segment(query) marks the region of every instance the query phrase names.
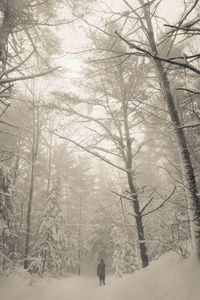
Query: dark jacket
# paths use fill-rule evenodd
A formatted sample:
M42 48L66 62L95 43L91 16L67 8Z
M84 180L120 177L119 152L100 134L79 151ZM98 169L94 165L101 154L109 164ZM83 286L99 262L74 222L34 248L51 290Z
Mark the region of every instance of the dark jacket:
M100 263L98 264L97 271L97 276L105 276L105 269L106 265L103 259L102 259Z

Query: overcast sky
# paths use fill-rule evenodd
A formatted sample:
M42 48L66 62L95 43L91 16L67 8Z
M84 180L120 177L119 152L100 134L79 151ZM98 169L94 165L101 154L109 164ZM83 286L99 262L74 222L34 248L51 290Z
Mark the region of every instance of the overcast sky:
M63 28L64 27L58 27L56 31L59 35L62 41L62 47L64 51L68 52L74 52L80 50L86 46L88 42L82 29L83 25L77 22L71 26L67 25ZM61 65L68 70L63 74L62 78L66 80L65 84L69 84L71 79L71 78L75 78L81 76L81 66L82 66L81 62L77 56L65 55L61 58L56 60L56 64ZM183 0L162 0L158 10L158 14L166 19L171 23L176 23L177 19L178 20L183 9L182 2L183 4ZM121 12L122 11L127 10L127 6L124 5L123 0L106 0L106 5L108 5L115 11ZM135 5L139 2L136 0L130 0L129 3ZM93 13L93 21L95 24L97 17ZM100 4L103 1L99 1ZM105 7L102 4L101 7ZM65 14L65 12L62 13Z

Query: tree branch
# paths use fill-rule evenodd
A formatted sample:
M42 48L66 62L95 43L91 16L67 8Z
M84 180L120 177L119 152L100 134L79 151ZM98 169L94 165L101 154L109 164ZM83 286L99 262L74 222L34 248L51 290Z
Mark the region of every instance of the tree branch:
M163 207L166 202L171 198L174 193L176 189L176 186L175 186L169 196L158 206L154 209L152 209L152 210L148 212L143 214L142 217L146 216L158 210Z
M196 95L200 95L200 92L189 89L185 88L176 88L176 90L182 91L186 91L190 93L192 93Z
M124 172L129 173L132 171L128 169L126 169L124 168L115 164L109 160L105 157L98 153L94 151L89 150L87 147L82 145L75 141L67 137L61 135L55 132L53 132L54 135L60 138L68 141L72 143L83 150L90 154L91 154L96 157L100 159L110 165Z
M196 121L192 121L194 122L189 122L183 125L177 127L180 128L192 128L200 126L200 122L198 121L199 122Z
M141 210L140 213L142 214L145 209L149 206L152 201L153 201L154 197L151 197L150 199L144 206Z
M127 198L129 197L125 196L124 195L119 193L112 190L110 190L112 193L127 200L132 201L134 200L131 198Z
M4 84L18 81L26 80L35 78L44 76L49 74L59 69L61 67L57 67L52 69L51 69L47 71L36 74L20 77L12 78L2 79L0 80L0 84Z
M200 70L196 68L192 65L188 63L184 63L165 58L160 57L154 54L147 50L142 48L127 40L123 37L116 31L115 30L116 35L127 44L128 44L130 48L135 49L141 52L141 55L144 56L144 55L155 60L156 60L168 63L169 64L178 66L183 68L188 69L199 75L200 75ZM185 59L184 55L181 59ZM134 52L131 54L134 55ZM138 51L137 53L138 56Z
M1 120L0 119L0 123L4 124L11 127L18 129L20 127L18 127L14 125Z

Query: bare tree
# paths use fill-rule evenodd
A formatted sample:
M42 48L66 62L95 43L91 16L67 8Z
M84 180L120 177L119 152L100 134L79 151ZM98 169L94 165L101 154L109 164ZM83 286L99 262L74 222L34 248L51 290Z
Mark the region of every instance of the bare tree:
M198 191L192 163L186 137L181 122L176 103L166 69L162 63L165 62L179 66L190 70L198 74L198 71L195 66L191 65L186 62L178 62L172 59L168 59L160 57L156 42L152 20L154 17L156 7L153 2L148 2L146 3L142 0L138 0L139 7L135 8L130 5L126 0L123 0L129 8L131 12L137 19L140 24L140 28L142 28L143 33L146 38L144 43L149 47L137 46L137 43L132 43L121 35L117 33L119 37L127 43L131 49L137 50L137 54L133 52L133 55L137 55L146 56L153 60L155 68L157 72L161 90L162 90L163 97L166 102L171 120L174 126L174 128L178 146L183 178L188 201L190 215L192 238L197 257L200 259L200 207ZM139 40L138 44L142 45Z
M153 199L149 199L145 205L141 209L142 194L136 184L137 177L135 173L134 159L141 149L148 141L142 141L138 144L135 132L140 129L145 121L145 113L140 110L135 108L144 96L143 78L145 71L143 67L143 62L136 58L131 61L134 67L131 71L130 61L124 61L124 57L119 57L118 54L126 51L121 45L113 46L113 38L102 40L98 36L94 44L107 50L111 44L113 55L112 60L103 60L101 54L95 56L95 59L90 59L91 65L89 69L86 73L86 77L92 78L92 82L86 79L86 89L92 93L90 99L80 99L67 95L58 94L57 98L64 102L60 107L53 105L48 107L60 109L64 112L65 111L70 115L74 115L85 127L92 132L88 137L86 132L83 134L87 136L82 142L76 142L75 138L71 139L56 132L55 134L62 138L66 139L91 154L121 171L125 174L129 192L128 195L118 194L128 200L131 204L133 208L138 240L139 251L143 268L149 264L146 242L143 225L143 217L160 208L165 204L175 191L175 188L167 199L166 199L152 211L146 211ZM104 72L105 68L110 72Z

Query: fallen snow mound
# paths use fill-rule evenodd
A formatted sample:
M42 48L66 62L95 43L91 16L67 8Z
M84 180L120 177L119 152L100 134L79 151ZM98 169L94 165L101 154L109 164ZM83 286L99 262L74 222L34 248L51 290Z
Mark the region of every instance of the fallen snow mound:
M181 259L173 253L169 252L154 262L152 262L148 268L137 271L132 275L128 275L119 280L114 282L110 285L105 287L105 289L101 291L101 296L94 300L123 300L121 299L130 300L163 300L161 299L170 300L200 300L200 263L193 259L185 260Z

